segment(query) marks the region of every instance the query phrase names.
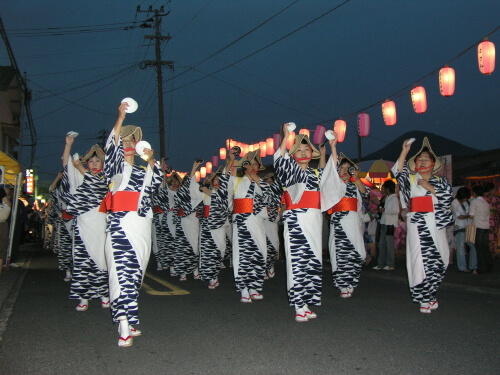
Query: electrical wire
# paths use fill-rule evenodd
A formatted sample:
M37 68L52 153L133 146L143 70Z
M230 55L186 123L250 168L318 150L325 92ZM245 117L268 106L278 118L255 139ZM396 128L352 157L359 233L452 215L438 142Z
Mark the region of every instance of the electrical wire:
M210 77L227 69L261 52L285 39L312 24L343 6L352 0L345 0L344 2L338 5L303 25L296 29L261 48L242 58L226 66L203 77L180 86L173 89L174 91L186 87Z

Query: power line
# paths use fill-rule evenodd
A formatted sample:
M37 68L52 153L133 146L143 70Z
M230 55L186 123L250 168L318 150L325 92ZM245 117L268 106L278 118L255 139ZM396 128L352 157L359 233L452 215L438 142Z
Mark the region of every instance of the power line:
M344 2L331 9L310 21L296 29L276 40L246 56L222 68L203 77L193 81L187 83L181 86L175 88L174 91L180 89L198 82L227 69L257 54L292 35L308 26L322 18L346 4L352 0L345 0Z

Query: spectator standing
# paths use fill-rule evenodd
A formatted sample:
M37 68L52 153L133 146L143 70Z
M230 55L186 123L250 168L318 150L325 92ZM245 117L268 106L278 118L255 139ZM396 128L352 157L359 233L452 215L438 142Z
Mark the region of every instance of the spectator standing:
M474 186L473 191L476 198L471 203L469 213L470 218L474 219L474 224L476 228L475 246L477 255L478 267L477 273L481 274L486 273L491 271L493 267L493 261L490 249L489 248L488 240L490 225L489 219L490 217L490 207L483 197L484 189L482 186Z
M451 205L451 209L455 222L454 231L456 251L457 265L460 272L471 272L467 267L465 255L465 230L469 216L469 205L467 201L470 196L470 192L468 188L462 186L457 192L456 196Z

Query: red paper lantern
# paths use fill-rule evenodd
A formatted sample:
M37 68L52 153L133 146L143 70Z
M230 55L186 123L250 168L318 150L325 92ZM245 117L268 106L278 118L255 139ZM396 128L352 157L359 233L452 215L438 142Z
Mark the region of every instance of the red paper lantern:
M249 152L249 145L245 144L242 143L240 147L241 149L241 151L240 156L243 157Z
M427 109L427 105L425 88L421 86L418 86L411 90L411 97L413 105L414 111L419 114L425 112Z
M289 151L295 139L295 132L292 131L291 133L290 131L286 142L286 147Z
M225 160L226 158L226 149L224 148L220 148L220 158L221 160Z
M274 150L274 142L273 138L267 138L266 141L266 151L267 155L273 155L275 151Z
M337 134L338 136L338 140L336 141L340 143L343 142L345 140L346 128L346 123L344 120L338 119L340 120L336 120L334 124L334 130Z
M215 156L212 156L212 163L213 167L218 167L219 161L219 157L217 155L213 155Z
M397 116L395 103L392 101L387 100L386 102L382 103L382 112L384 121L387 126L392 126L396 124L397 120Z
M489 41L482 41L478 46L478 61L479 69L482 74L489 75L494 71L495 67L495 44Z
M266 142L259 142L260 157L262 158L266 157L267 153L267 146Z
M439 75L439 82L440 92L442 96L448 97L454 94L455 88L455 72L453 68L445 67L440 70Z
M234 146L234 140L233 140L229 138L227 139L226 140L226 149L229 150Z
M318 125L314 133L314 140L313 140L315 144L321 144L324 140L326 129L324 126L320 125Z
M307 129L300 129L299 134L302 134L307 135L308 138L310 138L310 131Z
M364 137L368 136L370 132L370 118L368 114L363 112L358 115L358 132L359 136Z
M212 173L212 169L213 167L211 162L206 162L206 173L208 174Z

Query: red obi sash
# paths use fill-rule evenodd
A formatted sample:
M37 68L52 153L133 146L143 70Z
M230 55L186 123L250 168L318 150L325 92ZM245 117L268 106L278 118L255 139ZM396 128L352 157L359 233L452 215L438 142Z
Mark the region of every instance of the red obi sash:
M249 213L253 213L253 199L249 198L242 198L240 199L234 199L233 206L233 213L236 214Z
M298 209L304 208L321 209L320 196L320 191L304 191L298 203L294 204L292 203L292 199L288 191L285 191L283 195L285 206L285 210Z
M124 191L119 191L113 194L109 191L101 203L99 210L99 212L105 212L112 211L110 212L131 211L137 211L138 207L140 192Z
M156 213L164 213L163 209L160 208L162 207L156 206L153 207L153 212Z
M350 198L344 197L334 206L327 211L328 215L336 212L345 211L357 211L357 198Z
M204 205L203 216L204 218L208 218L209 217L210 209L210 205Z
M62 217L61 215L62 219L64 219L69 220L74 218L74 216L73 216L69 214L68 214L66 210L62 210Z
M433 203L432 198L431 196L424 196L420 197L415 197L410 199L410 211L413 212L434 212L434 207Z

